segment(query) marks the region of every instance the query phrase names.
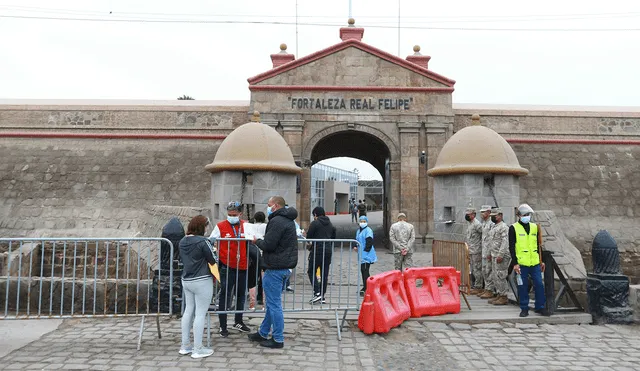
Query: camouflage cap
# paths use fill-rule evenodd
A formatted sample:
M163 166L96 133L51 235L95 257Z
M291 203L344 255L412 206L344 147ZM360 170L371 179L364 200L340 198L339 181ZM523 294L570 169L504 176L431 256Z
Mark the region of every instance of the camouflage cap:
M489 205L482 205L480 209L480 212L491 211L492 207Z
M476 213L476 209L472 207L470 207L466 209L465 213L467 214Z
M503 212L501 208L497 207L496 208L492 208L491 213L490 215L493 216L501 214L503 214Z

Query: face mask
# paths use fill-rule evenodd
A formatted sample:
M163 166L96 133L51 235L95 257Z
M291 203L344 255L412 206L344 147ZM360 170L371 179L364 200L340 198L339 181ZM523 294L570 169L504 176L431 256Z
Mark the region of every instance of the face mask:
M267 211L267 216L271 215L273 212L272 210L273 206L267 206L266 213Z
M469 222L471 221L471 219L470 215L465 215L465 220Z
M368 224L369 223L363 222L361 222L360 225L361 228L366 228Z
M227 219L230 224L234 225L239 223L239 217L237 216L228 216Z
M531 216L522 216L520 220L522 223L527 224L530 222Z
M491 216L491 220L493 223L497 223L497 217L495 216Z

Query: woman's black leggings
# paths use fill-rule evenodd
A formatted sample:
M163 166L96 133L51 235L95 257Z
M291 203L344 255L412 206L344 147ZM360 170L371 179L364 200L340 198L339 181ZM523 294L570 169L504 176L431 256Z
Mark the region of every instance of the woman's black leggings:
M370 276L370 272L369 272L371 264L372 263L361 263L361 272L363 283L363 290L366 291L367 283L367 281Z

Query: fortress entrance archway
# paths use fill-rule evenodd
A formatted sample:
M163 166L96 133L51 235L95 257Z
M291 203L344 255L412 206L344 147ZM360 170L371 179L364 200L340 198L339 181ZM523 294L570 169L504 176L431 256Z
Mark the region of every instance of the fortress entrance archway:
M389 204L388 197L390 185L389 168L391 157L391 152L388 146L383 140L372 134L365 132L353 130L345 130L327 134L316 142L310 152L310 164L314 165L323 160L336 157L348 157L358 159L366 162L370 164L379 172L382 177L383 189L383 195L381 200L383 215L383 219L382 230L385 237L387 233L389 225Z

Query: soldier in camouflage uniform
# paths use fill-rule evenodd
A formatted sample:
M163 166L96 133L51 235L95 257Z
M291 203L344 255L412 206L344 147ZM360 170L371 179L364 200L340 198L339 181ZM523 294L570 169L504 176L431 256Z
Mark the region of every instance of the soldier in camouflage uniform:
M389 236L391 242L393 247L394 259L394 268L401 271L405 268L409 268L413 267L412 255L414 250L413 247L415 240L415 235L414 226L406 221L407 218L405 213L398 213L398 221L391 226Z
M493 223L490 218L491 209L491 205L484 205L481 207L482 239L482 248L481 252L482 258L482 272L484 284L484 290L477 294L481 298L493 298L495 288L492 282L492 277L491 273L492 267L490 249L489 243L490 233L493 226Z
M475 295L482 291L483 282L482 263L482 225L476 217L476 208L467 208L465 215L465 219L468 223L465 242L467 243L469 250L471 270L474 280L470 294Z
M491 232L491 251L493 283L497 297L489 301L490 304L497 305L504 305L508 304L507 294L509 289L508 283L506 280L511 259L508 242L509 228L503 220L503 213L501 208L494 208L491 213L492 222L495 224Z

